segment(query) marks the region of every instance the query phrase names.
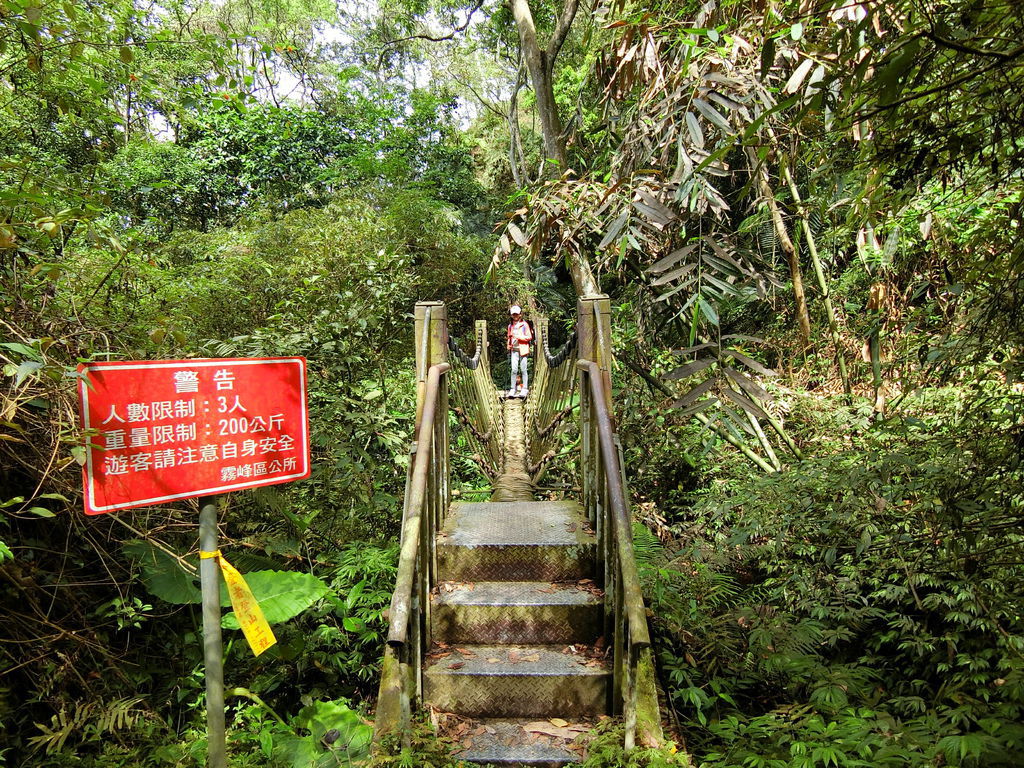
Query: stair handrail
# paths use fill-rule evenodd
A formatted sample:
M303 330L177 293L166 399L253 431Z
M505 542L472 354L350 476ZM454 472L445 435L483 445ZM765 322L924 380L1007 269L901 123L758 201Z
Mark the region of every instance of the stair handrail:
M389 626L382 667L374 735L377 750L388 750L395 746L386 744L388 737L394 735L407 742L410 732L412 707L421 699L423 661L429 646L429 596L436 583L436 535L443 525L449 499L448 480L448 374L452 367L445 359L447 352L447 317L444 305L436 302L422 302L416 307L417 357L417 413L413 445L410 449L403 508L399 560L395 587L388 613Z
M407 495L408 500L401 533L401 547L396 582L389 613L390 621L388 643L401 645L407 642L413 605L413 590L417 567L426 565L419 560L420 546L423 540L431 541L436 532L434 515L423 514L426 505L430 470L434 467L434 444L438 436L434 428L437 413L441 378L451 368L447 362L429 367L423 413L413 455L413 463Z
M578 345L573 368L579 375L580 466L583 484L583 504L586 516L596 533L604 594L605 634L611 654L613 714L623 716L625 749L632 749L638 741L650 745L660 743L662 736L651 641L633 543L629 496L621 444L615 425L611 375L613 363L611 339L611 303L606 295L587 295L579 298L577 310Z

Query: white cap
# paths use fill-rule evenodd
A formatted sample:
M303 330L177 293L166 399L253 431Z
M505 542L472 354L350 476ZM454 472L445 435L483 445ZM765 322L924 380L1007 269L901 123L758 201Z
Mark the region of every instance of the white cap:
M514 315L515 314L521 314L522 310L520 306L518 305L513 305L510 309L510 314Z

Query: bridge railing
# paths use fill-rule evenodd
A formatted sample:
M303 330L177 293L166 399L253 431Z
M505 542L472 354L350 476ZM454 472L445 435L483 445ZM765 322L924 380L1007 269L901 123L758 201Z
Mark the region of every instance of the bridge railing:
M475 324L475 349L472 356L462 350L457 340L449 335L448 344L452 368L449 374L449 384L452 396L452 409L473 452L471 458L491 481L501 472L504 440L504 423L500 410L498 391L491 375L488 346L487 322L479 319Z
M450 498L449 483L448 377L451 367L447 361L448 344L447 317L443 303L424 302L416 305L417 411L413 446L410 451L404 500L399 563L389 614L390 624L382 669L376 716L375 738L379 743L391 734L403 740L408 736L412 706L422 698L422 673L424 657L430 642L430 594L436 582L435 535L443 526Z
M550 462L556 458L562 448L562 433L578 403L576 397L576 386L577 374L572 364L576 354L577 340L575 329L567 341L557 350L551 351L549 340L549 324L547 318L540 317L535 323L537 335L534 370L532 379L531 394L526 403L527 464L531 480L536 484L541 478Z

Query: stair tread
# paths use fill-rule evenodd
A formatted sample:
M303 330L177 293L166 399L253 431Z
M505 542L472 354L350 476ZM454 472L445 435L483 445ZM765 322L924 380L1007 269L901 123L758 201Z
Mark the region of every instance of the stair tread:
M580 582L549 582L543 581L529 582L507 581L453 582L440 582L434 601L442 605L465 606L505 606L600 605L602 601L601 592L594 587L591 580Z
M607 661L597 656L591 647L582 645L566 646L499 645L493 646L467 644L456 647L434 647L428 656L424 673L429 676L521 676L525 677L566 676L581 677L609 675L609 665Z
M572 501L526 502L459 502L451 504L442 535L443 545L475 547L482 546L574 546L593 543L595 539L585 524L579 504Z
M455 755L462 760L484 764L536 766L550 766L563 765L579 761L581 754L569 748L577 733L584 733L592 727L592 723L571 723L565 728L554 727L548 719L483 719L472 723L467 735L463 737Z

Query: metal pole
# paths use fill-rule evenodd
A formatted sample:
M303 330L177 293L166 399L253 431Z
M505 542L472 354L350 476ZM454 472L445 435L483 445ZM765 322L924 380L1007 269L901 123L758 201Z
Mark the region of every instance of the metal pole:
M208 768L227 768L225 725L222 640L221 633L221 618L219 564L215 558L204 558L200 560L206 689L207 694ZM200 550L204 552L215 552L218 548L216 497L202 497L200 501Z

